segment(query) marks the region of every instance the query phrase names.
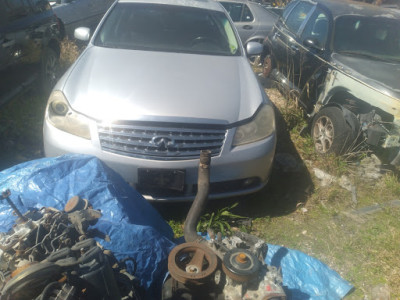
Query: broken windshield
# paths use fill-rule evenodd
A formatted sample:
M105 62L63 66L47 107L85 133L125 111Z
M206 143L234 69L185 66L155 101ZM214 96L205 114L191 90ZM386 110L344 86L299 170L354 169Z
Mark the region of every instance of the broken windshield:
M114 48L142 50L208 54L217 55L240 55L239 45L231 25L224 13L220 12L197 8L166 5L139 3L118 3L113 9L102 26L93 43L98 46Z
M342 16L337 18L335 26L335 31L333 43L334 51L343 54L357 55L374 58L378 60L393 61L400 62L400 21L394 18L384 17L347 16Z

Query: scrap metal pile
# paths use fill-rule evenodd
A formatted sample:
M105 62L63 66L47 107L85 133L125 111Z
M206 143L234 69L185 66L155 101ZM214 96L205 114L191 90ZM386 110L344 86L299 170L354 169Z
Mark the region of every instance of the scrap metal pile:
M264 259L268 250L266 242L249 234L238 232L232 237L222 238L221 232L216 234L212 231L208 230L209 241L197 235L196 228L200 215L206 204L209 186L209 180L210 152L202 151L200 158L200 162L198 186L198 192L185 221L184 235L186 242L175 247L169 255L168 260L169 278L164 282L162 296L163 300L202 299L219 299L230 300L249 299L272 300L286 300L286 295L282 286L282 277L280 271L275 267L265 264Z
M45 207L39 210L30 210L23 216L9 198L11 192L7 191L2 194L2 199L7 201L19 217L11 230L0 235L0 299L28 299L43 300L52 299L56 300L83 299L141 299L141 292L136 278L127 272L126 262L130 261L134 266L135 262L131 258L118 262L111 252L102 248L93 238L100 237L107 240L108 236L95 229L90 229L89 226L94 225L101 216L101 212L92 208L88 200L82 199L77 196L71 198L65 206L64 211L49 207Z

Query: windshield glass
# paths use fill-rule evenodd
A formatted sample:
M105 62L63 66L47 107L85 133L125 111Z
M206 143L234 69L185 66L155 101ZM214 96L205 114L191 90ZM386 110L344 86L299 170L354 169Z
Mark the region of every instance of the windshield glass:
M232 28L224 13L220 12L196 8L192 8L169 5L165 5L138 3L118 3L113 9L103 24L95 39L94 44L98 46L114 48L142 50L176 52L208 54L219 55L240 55L239 45Z
M336 19L334 39L333 43L334 51L340 53L354 55L366 56L380 60L400 62L400 20L390 18L376 17L352 16L343 16Z

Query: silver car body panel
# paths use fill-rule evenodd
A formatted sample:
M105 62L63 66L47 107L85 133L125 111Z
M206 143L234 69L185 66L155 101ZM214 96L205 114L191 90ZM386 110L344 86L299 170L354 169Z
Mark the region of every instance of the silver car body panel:
M231 124L251 117L255 112L263 100L258 84L254 79L254 75L246 60L239 56L220 56L114 49L90 46L82 55L69 73L68 79L62 88L63 92L73 109L94 119L111 121L116 120L144 120L171 121L178 122L190 120L197 123L218 124ZM143 62L147 62L149 68L143 67Z

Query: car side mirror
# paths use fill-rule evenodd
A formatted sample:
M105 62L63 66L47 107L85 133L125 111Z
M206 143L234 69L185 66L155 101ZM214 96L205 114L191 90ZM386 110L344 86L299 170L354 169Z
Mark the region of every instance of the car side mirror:
M315 39L309 38L308 38L303 41L303 45L308 48L313 49L318 51L316 52L323 52L325 50L322 46L321 48L319 41Z
M263 49L263 45L257 42L248 42L246 46L246 50L247 56L251 56L260 55L262 53Z
M87 42L90 38L90 28L84 27L79 27L75 29L74 33L74 37L79 40Z

